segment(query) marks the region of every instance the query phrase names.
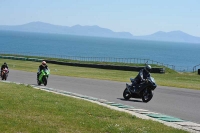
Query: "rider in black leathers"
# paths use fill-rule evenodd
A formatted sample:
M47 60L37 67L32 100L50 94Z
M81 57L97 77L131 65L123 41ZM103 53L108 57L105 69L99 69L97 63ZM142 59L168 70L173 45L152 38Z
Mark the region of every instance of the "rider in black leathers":
M0 76L1 74L3 69L7 68L9 73L9 69L8 66L6 62L4 62L4 63L1 67L1 71Z
M37 74L37 80L38 80L41 70L46 69L44 68L48 69L48 67L46 63L46 61L42 61L42 64L39 66Z
M137 75L132 83L131 88L130 86L130 91L133 92L137 91L138 85L142 82L146 81L148 77L150 77L151 66L150 65L146 65L144 68L139 71L138 75Z

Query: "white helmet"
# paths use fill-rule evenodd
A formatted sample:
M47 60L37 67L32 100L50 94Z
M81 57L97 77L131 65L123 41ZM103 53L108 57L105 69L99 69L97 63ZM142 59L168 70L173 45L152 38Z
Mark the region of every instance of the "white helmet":
M42 65L46 66L44 65L46 65L46 61L42 61Z
M144 69L149 73L151 70L151 66L150 65L146 65L146 67Z

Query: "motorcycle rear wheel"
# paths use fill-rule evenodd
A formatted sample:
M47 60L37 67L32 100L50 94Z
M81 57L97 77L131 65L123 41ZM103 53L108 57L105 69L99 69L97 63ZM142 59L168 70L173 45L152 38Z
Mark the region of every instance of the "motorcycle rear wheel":
M142 97L142 101L146 103L150 101L153 97L153 90L146 88L143 92Z
M131 95L127 88L126 87L123 93L123 96L125 100L129 100L131 97Z

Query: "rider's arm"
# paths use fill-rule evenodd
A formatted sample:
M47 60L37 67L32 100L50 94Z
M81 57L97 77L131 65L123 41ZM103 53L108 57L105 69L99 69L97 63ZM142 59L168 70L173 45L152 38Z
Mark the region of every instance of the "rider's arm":
M142 81L144 82L148 80L146 79L144 79L144 69L140 71L141 82ZM149 75L148 73L148 75L147 78ZM146 75L145 76L146 78Z
M38 74L41 70L41 67L39 65L38 72Z
M143 81L144 80L143 75L143 70L140 70L139 74L140 76L141 81Z
M46 69L49 70L48 66L46 64Z

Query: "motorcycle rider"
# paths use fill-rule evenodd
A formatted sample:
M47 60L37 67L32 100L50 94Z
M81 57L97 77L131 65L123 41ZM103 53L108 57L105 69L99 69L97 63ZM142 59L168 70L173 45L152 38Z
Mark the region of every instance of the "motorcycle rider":
M46 61L42 61L42 64L39 66L37 74L37 81L39 78L39 76L41 72L41 70L46 69L44 68L48 69L48 67L46 63Z
M147 78L150 77L151 66L150 65L146 65L144 68L139 71L138 75L137 75L132 83L131 87L129 88L131 92L136 92L140 83L143 82L147 81Z
M4 63L1 67L1 74L0 75L2 75L2 70L6 68L8 69L8 73L9 73L9 69L7 63L5 61Z

